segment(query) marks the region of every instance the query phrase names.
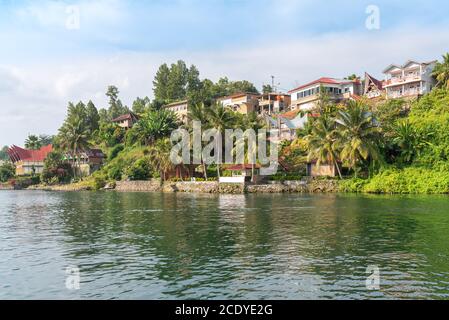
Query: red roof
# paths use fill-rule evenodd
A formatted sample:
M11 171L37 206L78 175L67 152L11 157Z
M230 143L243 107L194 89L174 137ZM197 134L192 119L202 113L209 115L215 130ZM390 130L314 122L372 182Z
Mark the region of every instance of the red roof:
M304 85L302 85L288 92L290 94L294 92L308 87L313 85L320 84L341 84L354 83L358 84L361 82L358 80L340 80L332 78L327 77L323 77L321 78L311 82Z
M43 162L46 158L49 153L53 151L52 144L42 147L38 150L32 150L24 149L14 145L8 149L8 154L12 162L22 161L33 162Z
M112 122L120 122L125 120L129 120L136 121L138 120L138 116L136 114L132 113L127 113L129 114L122 115L112 120Z

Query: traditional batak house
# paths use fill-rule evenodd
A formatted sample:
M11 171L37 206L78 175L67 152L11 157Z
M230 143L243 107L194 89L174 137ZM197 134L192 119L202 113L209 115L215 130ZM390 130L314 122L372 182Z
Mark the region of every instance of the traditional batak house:
M186 100L182 100L184 101L180 101L169 104L164 106L164 108L173 112L177 115L178 119L184 123L187 123L188 117L188 101Z
M324 88L329 98L333 102L338 103L351 98L358 98L362 93L362 86L360 80L342 80L324 77L304 85L302 85L288 92L291 96L291 110L309 111L314 109L319 101L321 88Z
M44 166L44 162L47 156L53 149L52 145L44 146L37 150L30 150L21 148L14 145L8 149L8 154L12 163L16 166L16 175L19 176L38 174L42 173Z
M389 99L404 98L411 98L418 97L431 91L436 84L436 80L433 78L432 73L435 67L437 61L433 61L425 63L409 60L403 65L396 65L392 64L383 71L385 75L385 82L383 87L386 91L386 96Z
M234 111L243 114L248 114L252 112L258 112L259 101L260 95L253 93L238 93L233 95L225 97L219 98L218 97L217 102L222 104L224 107L228 107Z
M130 113L123 115L120 116L112 120L112 122L123 128L128 129L132 128L133 126L139 119L138 115L135 114L131 112Z
M384 82L377 79L373 77L369 74L365 72L364 90L363 95L369 99L373 99L385 96L385 91L383 87L384 86Z

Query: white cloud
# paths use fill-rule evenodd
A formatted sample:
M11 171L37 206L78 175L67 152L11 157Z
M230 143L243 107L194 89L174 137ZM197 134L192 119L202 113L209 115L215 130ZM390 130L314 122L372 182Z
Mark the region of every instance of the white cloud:
M152 95L152 81L158 66L164 62L173 62L180 58L199 67L202 76L216 80L221 76L227 76L232 79L247 79L259 86L270 81L270 76L275 74L283 89L290 89L300 83L311 81L320 76L343 77L353 73L363 76L363 72L367 71L376 76L381 76L382 69L391 63L402 63L408 59L428 60L439 58L441 54L448 51L449 35L446 27L439 26L431 29L404 27L388 31L335 33L309 38L299 38L276 42L272 38L269 44L263 43L253 44L243 47L195 52L184 52L178 51L159 53L141 53L125 52L77 59L57 60L43 64L30 63L26 65L3 66L0 70L0 104L3 112L0 121L0 144L21 144L28 133L55 133L64 118L67 102L92 99L98 108L106 106L107 100L104 93L108 85L113 84L117 85L121 91L120 95L125 104L130 105L136 96Z

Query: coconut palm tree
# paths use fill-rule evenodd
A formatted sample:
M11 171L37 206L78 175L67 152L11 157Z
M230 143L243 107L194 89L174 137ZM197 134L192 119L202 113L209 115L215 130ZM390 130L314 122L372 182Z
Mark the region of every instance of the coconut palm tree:
M443 61L441 62L437 62L432 74L436 79L438 81L437 86L440 87L444 87L448 89L449 89L449 53L446 53L443 57Z
M357 177L357 165L363 160L368 160L369 157L374 161L379 160L380 156L376 141L377 140L380 129L372 114L364 103L359 101L350 101L346 109L338 112L336 120L340 143L342 147L340 156L343 160L347 161L349 165L354 171Z
M257 135L258 131L264 127L264 124L262 120L258 117L257 113L253 112L250 112L243 120L243 126L245 130L249 129L254 131L257 137ZM251 163L252 175L251 179L253 183L255 180L255 159L252 159ZM248 158L249 156L250 155L255 155L257 151L253 148L257 146L252 145L254 146L248 146Z
M193 130L193 121L199 121L201 124L202 129L208 129L210 126L208 116L209 111L208 110L204 103L200 103L198 104L194 104L189 107L187 118L188 118L189 124L190 129ZM204 177L206 181L208 180L207 171L207 165L203 160L201 156L201 162L203 170Z
M234 125L234 118L232 112L221 104L216 104L210 108L209 108L207 112L209 121L211 127L217 130L223 137L226 129L231 129ZM217 150L217 156L218 160L216 164L217 166L217 173L219 179L220 177L220 164L222 161L222 150Z
M160 172L161 180L164 181L166 180L166 173L173 169L175 167L171 161L170 156L172 146L170 140L167 138L163 139L158 139L151 147L148 152L148 156L153 167Z
M33 150L39 150L42 146L42 145L41 141L38 136L34 135L29 135L27 139L25 141L25 148Z
M67 120L61 128L58 137L59 146L62 150L67 152L71 157L76 167L80 170L80 153L87 150L89 147L89 130L86 126L84 121L80 118L76 117L72 117ZM76 170L74 170L74 176L76 176Z
M316 160L319 167L322 163L335 165L341 180L342 176L339 164L339 156L341 149L339 142L339 135L335 128L335 121L328 117L320 117L313 122L313 126L311 130L311 133L304 138L307 144L309 152L308 155L308 161Z

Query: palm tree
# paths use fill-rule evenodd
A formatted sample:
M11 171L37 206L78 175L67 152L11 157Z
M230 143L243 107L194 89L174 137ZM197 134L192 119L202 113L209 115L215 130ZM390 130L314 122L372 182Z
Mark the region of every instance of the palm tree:
M153 167L157 169L160 172L161 180L164 181L166 180L166 173L174 168L172 161L171 163L170 155L172 146L169 139L165 138L166 139L161 139L156 141L152 146L149 151L148 156Z
M216 129L223 137L225 130L233 127L234 122L234 118L232 112L221 104L215 104L214 106L208 109L208 116L209 122L212 128ZM222 150L217 150L217 174L220 179L220 164L222 161L221 156L222 158Z
M135 129L138 133L140 143L147 145L153 144L155 140L166 137L170 136L170 135L174 129L178 128L178 122L176 116L173 112L168 110L163 109L158 111L151 111L147 112L137 124Z
M243 125L244 129L249 129L253 130L256 134L257 137L258 130L264 128L264 124L255 112L251 112L245 117L243 121ZM252 170L252 174L251 181L254 182L255 176L255 161L251 161ZM256 150L254 150L254 146L248 146L248 156L248 158L250 154L256 154ZM250 147L251 149L250 151L249 149ZM254 160L256 159L251 159Z
M77 117L72 117L66 122L60 130L58 137L59 144L60 148L70 154L73 160L76 167L80 170L80 153L87 150L89 147L89 130L86 126L84 121ZM76 176L76 170L74 170L74 176Z
M408 120L399 121L394 129L393 143L400 148L401 156L401 160L406 163L412 162L415 156L420 154L423 148L432 144L429 141L431 136L435 134L433 132L429 132L425 135L421 134Z
M203 102L198 104L194 104L189 107L187 118L188 118L189 122L190 129L194 130L193 129L193 121L199 121L201 124L202 129L206 129L209 128L208 109ZM204 177L206 181L208 180L207 171L207 165L201 157L201 162L203 170Z
M313 126L311 130L311 133L304 138L308 146L309 151L308 156L308 161L316 160L319 167L323 163L335 165L337 169L340 179L343 179L338 161L339 159L339 154L341 150L339 142L339 137L338 133L335 129L335 121L328 117L321 117L313 122Z
M438 81L437 86L440 87L445 87L449 89L449 53L446 53L443 57L443 61L441 62L437 62L432 74L436 79Z
M340 138L340 142L342 146L341 154L341 158L347 161L357 177L357 167L360 161L370 158L373 160L379 160L380 154L376 142L380 129L375 120L371 112L369 112L366 105L359 101L350 101L346 109L339 111L336 120L337 125Z
M25 141L25 148L33 150L39 150L42 146L42 145L41 141L38 136L34 135L29 135L27 139Z

